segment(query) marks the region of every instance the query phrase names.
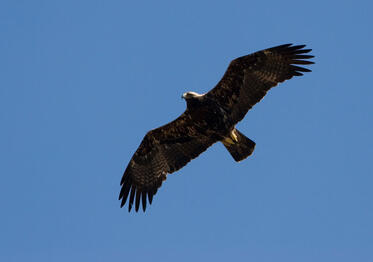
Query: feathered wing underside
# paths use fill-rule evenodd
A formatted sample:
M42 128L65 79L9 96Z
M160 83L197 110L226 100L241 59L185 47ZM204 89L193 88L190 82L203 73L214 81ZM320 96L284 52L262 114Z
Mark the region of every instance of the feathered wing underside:
M194 129L193 124L188 114L186 112L177 119L166 125L151 131L146 134L139 147L128 164L121 181L121 189L119 197L122 201L120 206L123 206L129 197L128 211L130 211L135 202L135 210L138 211L141 201L144 212L146 208L147 199L151 205L153 197L162 183L166 179L166 175L175 172L184 166L190 161L195 158L215 142L208 137L202 136Z
M230 115L233 122L236 123L243 119L248 110L251 108L264 97L269 89L286 80L290 79L294 76L301 76L303 72L310 72L311 70L296 65L304 65L313 64L313 62L306 60L314 57L310 55L305 55L312 49L304 49L305 45L292 46L292 44L287 44L256 52L246 56L240 57L232 61L229 66L223 77L214 89L207 93L208 96L216 100Z

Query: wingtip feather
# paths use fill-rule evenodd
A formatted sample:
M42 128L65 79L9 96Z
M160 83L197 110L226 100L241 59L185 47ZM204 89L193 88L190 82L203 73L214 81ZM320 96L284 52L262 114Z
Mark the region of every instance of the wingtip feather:
M131 189L130 197L128 205L128 212L130 212L132 208L134 200L135 194L135 192L136 190L134 186L132 186Z
M142 192L142 204L143 212L145 212L147 203L146 198L146 192Z
M135 207L135 211L138 212L140 204L141 191L140 190L136 190L136 194Z

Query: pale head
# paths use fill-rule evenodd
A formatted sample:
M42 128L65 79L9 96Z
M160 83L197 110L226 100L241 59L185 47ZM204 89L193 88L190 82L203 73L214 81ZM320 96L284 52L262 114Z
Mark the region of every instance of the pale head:
M187 100L188 99L202 97L203 95L204 94L199 94L195 92L190 91L185 93L182 95L182 99L183 98Z

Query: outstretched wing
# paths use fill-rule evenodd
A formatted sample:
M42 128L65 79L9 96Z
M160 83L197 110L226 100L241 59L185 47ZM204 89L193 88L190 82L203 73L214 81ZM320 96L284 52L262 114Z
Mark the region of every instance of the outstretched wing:
M311 70L295 65L304 65L313 64L313 62L306 60L315 57L310 55L304 55L312 50L310 49L303 49L305 45L292 46L292 44L287 44L256 52L252 54L238 58L232 61L224 75L216 87L205 95L212 98L230 114L231 120L235 123L241 121L249 109L251 108L264 97L269 89L286 80L290 79L294 76L301 76L303 72L310 72Z
M143 211L145 211L147 202L147 197L150 204L159 187L166 178L166 175L177 171L212 145L215 141L208 137L200 135L193 126L193 122L186 110L180 117L166 125L150 131L146 134L139 147L128 164L121 181L121 189L119 197L121 201L121 208L126 202L129 196L128 210L130 211L135 200L135 210L138 211L140 204L140 200L142 203Z

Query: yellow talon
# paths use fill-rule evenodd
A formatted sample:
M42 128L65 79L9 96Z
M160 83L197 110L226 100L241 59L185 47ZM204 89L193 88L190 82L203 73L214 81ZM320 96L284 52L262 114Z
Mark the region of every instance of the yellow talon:
M225 137L223 141L223 144L228 145L226 146L236 143L229 137Z
M238 138L234 130L232 130L232 133L231 131L230 135L233 141L238 142Z

